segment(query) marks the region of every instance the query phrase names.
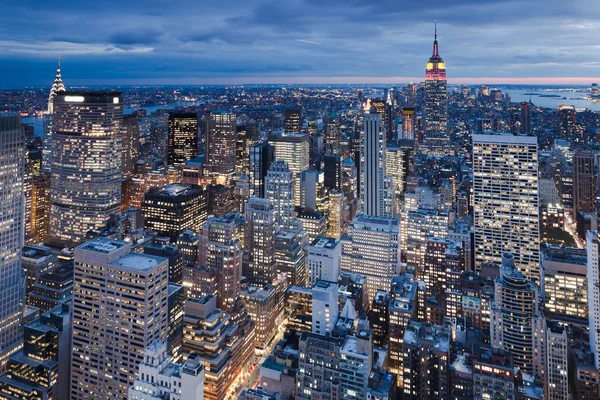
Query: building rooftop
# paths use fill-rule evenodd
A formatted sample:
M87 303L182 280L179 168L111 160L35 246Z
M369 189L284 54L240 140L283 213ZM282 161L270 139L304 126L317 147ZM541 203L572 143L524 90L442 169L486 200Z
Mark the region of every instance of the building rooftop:
M105 238L97 238L93 240L82 244L78 248L89 251L92 251L100 253L109 254L120 249L121 248L128 245L128 243L121 241Z
M339 243L339 239L331 238L320 236L319 236L315 238L315 239L310 246L320 248L331 249L335 248L338 243Z
M111 264L129 269L133 269L137 270L146 271L157 266L158 265L163 262L167 262L167 259L160 257L137 253L131 253L119 259L113 261Z

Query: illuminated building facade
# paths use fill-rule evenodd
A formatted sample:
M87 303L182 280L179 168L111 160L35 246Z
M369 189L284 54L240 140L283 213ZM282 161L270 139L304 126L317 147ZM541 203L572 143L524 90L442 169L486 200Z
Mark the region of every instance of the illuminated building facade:
M172 166L183 167L187 161L197 156L198 150L198 117L196 113L170 113L168 121L168 165Z
M277 223L279 227L285 228L289 227L294 216L294 182L293 173L289 168L287 163L281 159L273 162L269 170L265 179L265 184L266 190L265 197L268 198L275 207Z
M59 92L54 99L54 109L52 143L51 213L50 218L51 235L64 240L81 241L89 231L98 231L103 227L108 215L119 212L121 205L121 182L122 178L121 157L121 139L123 115L122 95L117 92Z
M206 127L205 131L206 139L206 165L212 172L212 174L218 177L222 177L225 181L219 183L227 183L232 177L236 169L236 145L237 135L235 114L229 111L216 110L207 114L206 119Z
M572 162L573 166L573 213L575 217L579 211L586 212L596 211L596 195L598 178L597 173L597 168L595 164L595 155L590 151L578 151L573 156Z
M187 229L198 230L207 219L207 206L205 193L200 186L194 185L171 184L163 187L152 187L144 196L144 200L142 204L142 208L145 219L144 224L144 228L153 230L160 236L168 237L174 243L181 234Z
M438 51L437 32L436 30L433 48L433 54L428 63L426 70L425 91L426 95L425 102L426 117L425 124L425 134L424 141L429 152L433 155L442 155L447 154L450 147L450 142L447 130L448 116L448 96L445 64Z
M48 101L48 112L44 118L44 128L43 151L42 167L45 172L49 172L50 170L52 158L52 131L54 107L54 99L58 93L66 91L66 89L62 79L60 65L60 59L59 57L55 79L51 88Z
M250 159L249 163L250 181L250 196L265 198L265 179L270 168L274 160L274 147L270 144L266 142L261 142L250 147Z
M239 213L231 213L223 216L210 218L202 227L199 240L199 264L209 269L216 271L217 283L217 307L227 313L233 313L237 308L240 295L240 285L243 257L242 236L242 221Z
M268 141L274 147L275 158L287 162L289 168L294 174L294 206L300 206L300 174L304 171L310 169L310 136L305 133L286 133L288 132L270 135Z
M378 290L389 290L392 278L400 273L400 251L399 244L398 219L377 217L360 214L349 224L348 232L341 240L342 247L341 264L341 270L366 275L368 302L372 300Z
M561 138L568 141L573 146L579 142L583 143L583 138L576 138L575 135L576 116L577 114L574 106L570 105L559 105L559 131Z
M597 230L591 230L587 232L586 240L587 248L587 277L588 281L587 285L588 291L588 319L590 336L589 337L590 349L593 354L595 368L600 370L600 277L600 237Z
M24 134L19 115L5 114L0 117L0 204L2 204L2 217L0 224L0 268L2 278L0 288L0 300L2 304L2 317L0 321L0 372L4 371L7 356L22 339L21 319L23 311L25 291L25 279L21 263L21 249L23 245L25 220L23 188L24 170Z
M131 243L100 238L75 247L75 266L73 296L73 325L71 371L71 400L96 399L125 399L129 388L133 384L139 365L143 360L144 350L156 341L164 342L167 338L167 326L168 264L167 259L131 252Z
M122 152L122 172L123 178L132 178L135 172L135 165L139 158L140 154L140 129L137 114L124 115L123 121Z
M286 133L300 133L302 130L302 119L301 110L297 108L289 108L285 110L284 122L285 124L284 128Z
M251 197L247 202L245 212L244 247L246 258L248 277L253 283L260 284L269 284L276 278L276 268L274 256L274 252L275 236L277 231L276 212L275 208L269 200L255 197Z
M288 229L282 230L275 236L274 251L274 258L278 275L285 274L287 281L287 287L294 285L306 285L307 279L307 260L306 249L308 242L307 235L300 223L296 222L295 225Z
M338 280L340 273L341 255L342 245L338 239L326 237L317 237L307 249L308 257L308 286L312 287L319 280L331 281L334 282Z
M502 253L511 252L517 257L516 266L535 282L540 283L539 214L538 167L538 155L537 138L533 136L516 136L509 134L473 134L473 178L475 269L479 271L483 263L500 262Z
M410 107L406 106L408 107L403 107L402 112L402 118L403 116L402 125L402 130L399 135L399 139L415 140L416 122L415 107Z
M325 127L325 154L330 155L338 155L342 154L340 144L341 140L340 125L339 117L335 112L327 117L324 121Z
M363 115L364 122L363 127L361 147L360 189L361 212L368 215L384 217L393 217L393 204L394 200L393 191L393 183L392 178L386 175L386 142L385 133L382 120L382 114L368 101L366 104Z
M329 193L329 203L328 224L327 236L334 238L339 239L346 233L349 220L349 208L346 203L346 199L343 193L335 190Z
M270 284L261 287L251 286L241 292L240 296L255 326L255 347L259 352L263 352L277 334L279 325L283 319L284 303L284 296L286 285L285 278L281 280L277 279Z

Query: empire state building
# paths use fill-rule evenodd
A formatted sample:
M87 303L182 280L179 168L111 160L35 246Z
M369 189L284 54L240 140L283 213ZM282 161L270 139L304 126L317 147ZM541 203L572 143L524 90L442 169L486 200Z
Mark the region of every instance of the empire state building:
M449 136L447 131L448 109L448 96L445 64L438 51L437 32L436 28L434 37L433 54L427 63L425 87L426 93L426 121L424 142L429 154L436 156L442 156L447 154L450 149L449 144Z

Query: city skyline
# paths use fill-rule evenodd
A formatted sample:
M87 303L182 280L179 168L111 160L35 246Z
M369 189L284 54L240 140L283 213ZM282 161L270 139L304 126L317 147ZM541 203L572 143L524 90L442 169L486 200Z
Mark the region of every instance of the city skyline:
M534 1L522 1L517 5L504 1L464 2L459 5L436 1L420 4L411 4L351 2L322 4L309 0L290 1L275 5L264 3L229 0L218 4L182 2L170 5L168 10L153 4L126 3L86 4L75 8L68 2L58 5L34 2L23 5L9 5L1 18L4 38L0 43L4 68L8 69L0 81L0 87L42 86L49 79L47 75L59 54L64 58L63 67L71 85L96 84L240 84L288 83L293 84L324 83L384 83L418 81L433 37L434 20L438 20L438 36L450 69L449 83L586 84L596 81L595 33L599 26L590 18L600 5L587 0L571 4L555 1L540 9ZM77 29L85 23L87 30Z

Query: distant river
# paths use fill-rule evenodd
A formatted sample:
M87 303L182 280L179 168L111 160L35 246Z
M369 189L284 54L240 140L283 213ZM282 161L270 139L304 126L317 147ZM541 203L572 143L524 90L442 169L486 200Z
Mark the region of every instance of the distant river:
M179 101L179 102L172 103L167 105L159 105L140 107L132 107L124 108L124 114L128 114L140 109L144 109L147 110L148 115L160 109L172 109L178 107L198 105L203 104L198 102ZM25 117L21 119L23 123L32 125L34 128L34 134L38 136L43 136L43 124L44 116L36 116L34 117Z
M600 102L590 102L583 99L589 94L585 92L557 91L527 90L523 89L502 89L502 92L510 95L512 102L528 102L530 98L533 104L540 107L557 109L560 104L572 105L577 109L585 109L587 108L594 111L600 111ZM543 97L534 94L553 95L557 95L561 97Z

